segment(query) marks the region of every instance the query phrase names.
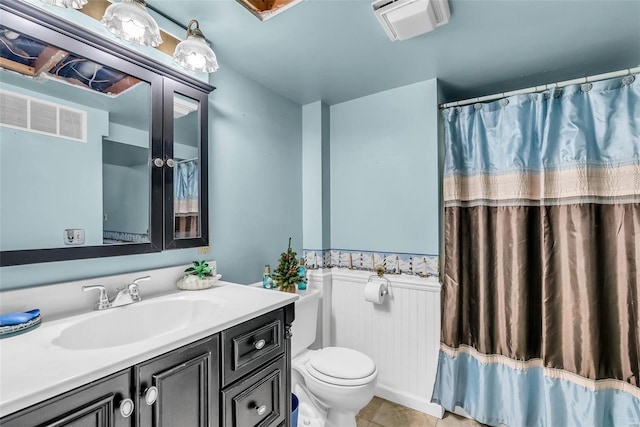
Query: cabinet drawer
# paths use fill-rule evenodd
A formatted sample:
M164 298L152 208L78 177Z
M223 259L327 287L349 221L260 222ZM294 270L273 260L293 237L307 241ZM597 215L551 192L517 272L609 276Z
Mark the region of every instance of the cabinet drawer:
M227 330L222 332L223 348L222 354L223 378L223 385L225 386L256 369L273 358L284 352L284 310L277 310L243 323Z
M283 398L285 383L285 360L283 355L266 367L255 374L244 379L223 391L223 426L228 427L265 427L278 425L285 420L285 402Z

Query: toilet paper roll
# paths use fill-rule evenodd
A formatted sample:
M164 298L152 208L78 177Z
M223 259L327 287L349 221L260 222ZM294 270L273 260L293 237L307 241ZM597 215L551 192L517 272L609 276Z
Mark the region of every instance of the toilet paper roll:
M383 303L386 296L386 286L384 283L371 281L373 282L368 282L365 286L364 292L365 300L371 302L375 304L379 304Z

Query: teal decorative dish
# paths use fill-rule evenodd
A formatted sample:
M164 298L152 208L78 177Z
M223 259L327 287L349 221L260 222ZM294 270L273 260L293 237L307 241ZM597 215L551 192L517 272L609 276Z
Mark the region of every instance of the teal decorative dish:
M27 322L15 325L4 326L0 327L0 339L6 338L12 336L18 335L29 331L34 329L40 326L42 318L38 315L31 320Z

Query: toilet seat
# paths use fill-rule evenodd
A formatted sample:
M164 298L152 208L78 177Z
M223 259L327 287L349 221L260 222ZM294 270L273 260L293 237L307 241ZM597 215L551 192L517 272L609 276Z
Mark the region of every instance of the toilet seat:
M316 379L330 384L344 386L357 386L366 384L374 380L377 375L377 369L373 360L364 354L355 350L339 347L327 347L315 353L312 357L308 359L305 365L309 374Z

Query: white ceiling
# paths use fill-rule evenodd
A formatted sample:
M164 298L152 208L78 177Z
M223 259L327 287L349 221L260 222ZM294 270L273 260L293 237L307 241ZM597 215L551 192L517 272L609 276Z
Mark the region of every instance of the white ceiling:
M450 0L451 18L449 24L410 40L391 42L376 19L369 0L307 0L263 23L234 0L149 0L149 4L184 25L191 19L198 19L203 32L217 54L221 67L229 67L302 105L319 100L333 104L388 89L432 78L439 78L447 102L632 67L640 65L640 0L506 0L498 1L476 0Z

